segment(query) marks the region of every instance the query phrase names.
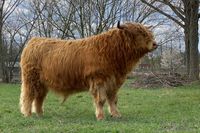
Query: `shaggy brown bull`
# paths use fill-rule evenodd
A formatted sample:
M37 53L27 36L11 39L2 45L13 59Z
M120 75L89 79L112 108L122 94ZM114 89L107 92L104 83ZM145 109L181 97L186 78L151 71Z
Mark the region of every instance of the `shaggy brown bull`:
M21 112L26 116L31 116L32 104L36 112L39 115L43 114L42 105L49 89L64 96L65 98L74 93L84 91L88 91L92 94L96 108L96 118L99 120L104 118L103 110L103 106L106 100L108 101L110 116L117 117L121 116L117 109L117 93L120 87L126 78L126 76L138 62L140 58L157 47L152 34L147 27L137 23L127 23L122 25L118 24L117 28L110 29L110 30L101 34L82 39L74 40L64 40L45 38L32 38L24 49L21 58L22 86L20 100Z

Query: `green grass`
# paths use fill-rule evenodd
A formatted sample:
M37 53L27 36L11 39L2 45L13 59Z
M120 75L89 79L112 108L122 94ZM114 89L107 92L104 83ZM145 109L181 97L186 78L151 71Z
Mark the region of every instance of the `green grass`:
M94 114L94 109L91 96L87 93L80 93L72 96L62 105L60 104L61 100L59 97L51 93L48 94L44 107L45 111L44 116L38 118L35 114L31 117L25 118L20 114L18 105L20 92L20 85L4 84L0 84L0 133L37 133L48 133L52 132L73 133L127 133L163 133L167 132L186 133L200 132L200 84L195 84L177 88L147 89L132 89L129 85L125 84L121 89L119 93L119 109L122 114L122 118L118 119L111 118L109 115L106 106L105 111L106 118L102 121L97 121ZM126 82L130 84L130 80Z

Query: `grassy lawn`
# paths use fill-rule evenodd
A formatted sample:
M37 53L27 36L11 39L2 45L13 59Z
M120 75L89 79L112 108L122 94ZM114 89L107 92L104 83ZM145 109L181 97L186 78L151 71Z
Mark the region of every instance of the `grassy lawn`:
M51 93L48 94L44 107L45 111L44 116L40 118L34 115L29 118L24 118L21 114L20 115L18 101L19 103L20 85L0 84L0 133L9 133L13 132L20 133L45 133L49 132L76 133L117 133L158 133L172 132L187 133L200 132L200 84L195 84L177 88L147 89L133 89L126 84L122 87L119 93L119 109L122 114L122 118L118 119L111 118L108 113L106 106L105 110L106 114L106 119L102 121L96 121L94 113L94 109L91 96L87 93L80 93L72 96L62 105L60 104L61 100L59 97Z

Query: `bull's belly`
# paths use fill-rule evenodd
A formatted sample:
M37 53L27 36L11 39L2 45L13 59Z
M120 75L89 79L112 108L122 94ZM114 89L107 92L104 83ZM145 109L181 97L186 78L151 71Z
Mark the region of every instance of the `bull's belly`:
M87 91L89 87L85 84L88 84L82 80L77 78L78 79L72 79L68 78L68 80L66 79L54 78L56 77L52 78L47 77L49 78L42 79L42 81L48 89L52 90L59 93L73 93L78 92Z

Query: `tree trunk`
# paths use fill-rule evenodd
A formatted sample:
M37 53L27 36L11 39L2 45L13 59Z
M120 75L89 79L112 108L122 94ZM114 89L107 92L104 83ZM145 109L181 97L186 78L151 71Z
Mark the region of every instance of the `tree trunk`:
M186 0L182 1L184 2L184 7L185 19L184 23L185 23L184 27L184 31L185 45L185 54L186 68L187 74L189 79L190 75L189 77L190 73L190 42L191 44L190 39L190 30L189 26L191 21L190 22L191 18L190 17L191 9L188 5L190 4L190 1Z
M189 78L192 80L198 80L199 78L199 61L198 57L199 59L198 50L198 16L199 4L198 6L199 1L197 0L190 0L190 22L189 27L190 31L189 32L190 48L190 63Z
M3 78L3 70L4 66L3 61L3 45L2 32L2 25L0 21L0 78L4 79Z
M3 38L2 29L2 25L0 24L1 25L0 28L0 74L3 74L1 75L0 76L1 79L2 77L2 81L5 82L9 82L8 79L8 72L5 64L6 56L5 51L6 53L5 48L5 47L3 43Z
M189 72L190 68L190 48L189 35L189 31L188 26L185 26L184 30L185 40L185 61L187 74L189 77L190 70ZM187 25L189 24L184 24Z
M4 66L4 60L3 62L4 58L3 53L4 52L3 47L4 49L3 44L3 36L2 32L3 24L3 8L5 0L3 0L1 4L0 5L1 6L0 9L0 78L4 79L3 78L3 76L4 70L3 72Z
M180 19L176 19L172 14L169 14L165 12L157 7L152 4L154 3L149 3L145 0L141 0L141 1L157 11L167 17L172 20L183 28L184 28L185 40L185 57L186 61L187 73L189 78L194 81L199 79L199 62L198 57L199 59L198 50L198 20L199 0L181 0L183 3L183 8L180 3L180 7L173 5L174 1L170 1L166 0L162 1L156 0L153 2L160 2L170 7L177 16ZM182 9L184 9L184 12L182 12ZM182 23L183 21L184 23L184 24Z

